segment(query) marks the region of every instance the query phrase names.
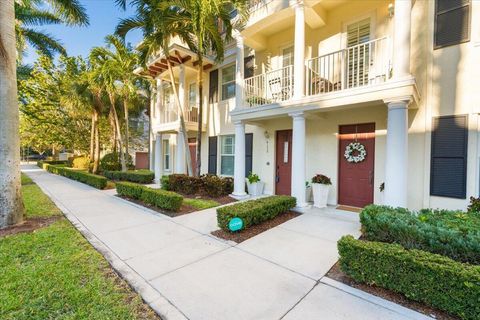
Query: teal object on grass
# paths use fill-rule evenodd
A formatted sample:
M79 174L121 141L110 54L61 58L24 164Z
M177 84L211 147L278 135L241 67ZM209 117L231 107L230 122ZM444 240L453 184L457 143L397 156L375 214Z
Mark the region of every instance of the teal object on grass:
M230 231L234 231L233 232L241 230L243 227L243 221L241 218L235 217L236 218L232 218L229 222L229 227Z

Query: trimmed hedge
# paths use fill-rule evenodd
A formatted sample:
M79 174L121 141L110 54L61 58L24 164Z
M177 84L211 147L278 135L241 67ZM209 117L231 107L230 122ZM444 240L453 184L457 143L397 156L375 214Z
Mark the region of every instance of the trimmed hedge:
M229 177L221 177L214 175L208 174L197 177L193 177L182 174L173 174L168 176L168 190L182 193L190 195L197 194L205 195L214 198L228 195L233 192L233 179Z
M296 206L296 200L294 197L286 196L271 196L268 197L242 202L236 204L223 207L217 209L217 218L218 226L225 231L229 231L228 224L231 219L237 217L243 219L243 230L249 227L274 218L279 214L289 210Z
M88 172L77 170L71 168L65 167L62 165L53 165L47 164L47 171L56 174L87 184L94 187L98 189L104 189L107 185L108 180L105 177L88 173Z
M363 235L367 240L393 243L397 243L408 249L418 249L444 255L458 261L480 264L480 213L467 213L458 211L438 210L422 210L418 214L402 208L394 209L390 207L370 205L363 209L360 215Z
M47 161L49 160L39 160L41 161L37 161L37 166L45 170L47 170L47 166L50 165L66 165L67 163L67 161L53 160Z
M351 236L345 236L339 240L338 247L340 258L340 266L342 270L356 281L382 287L402 294L409 298L442 310L464 319L480 319L480 266L474 266L458 262L443 256L419 250L406 250L401 245L356 240Z
M131 170L126 172L118 171L104 171L103 173L106 178L117 181L127 181L131 182L147 184L152 182L154 178L154 172L147 170Z
M137 200L140 200L147 204L155 206L161 209L172 211L178 211L183 203L183 197L178 194L173 192L160 189L155 189L151 188L138 184L130 182L117 182L116 187L117 193L122 196L123 196Z

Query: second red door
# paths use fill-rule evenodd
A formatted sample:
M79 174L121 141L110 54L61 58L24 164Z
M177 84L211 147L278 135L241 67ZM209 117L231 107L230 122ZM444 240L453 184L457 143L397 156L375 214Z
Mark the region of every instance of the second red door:
M291 172L292 168L291 164L292 154L292 130L282 130L276 132L276 165L275 188L275 193L278 195L291 195Z

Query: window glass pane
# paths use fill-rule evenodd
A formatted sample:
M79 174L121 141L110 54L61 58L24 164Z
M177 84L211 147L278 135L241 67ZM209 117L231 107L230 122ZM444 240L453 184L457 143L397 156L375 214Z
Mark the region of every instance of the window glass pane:
M169 140L164 140L163 142L163 146L164 164L164 168L165 170L169 170L170 168L170 153Z
M196 94L197 88L196 83L192 83L189 87L189 106L191 107L195 107L196 105Z
M231 65L222 69L222 83L225 83L236 80L235 79L235 65Z
M233 176L234 174L234 156L222 156L221 159L221 173L222 175L226 175Z
M235 95L235 82L229 82L231 83L223 84L222 87L222 100L233 98Z
M286 48L283 50L282 61L282 67L284 67L295 64L294 63L294 46Z
M234 137L233 135L231 136L224 136L222 140L222 147L221 154L224 155L233 155L234 153Z

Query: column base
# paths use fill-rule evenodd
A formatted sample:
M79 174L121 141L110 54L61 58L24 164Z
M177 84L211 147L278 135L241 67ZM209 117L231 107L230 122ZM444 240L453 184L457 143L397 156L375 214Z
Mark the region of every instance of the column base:
M308 203L303 203L299 204L291 210L301 213L305 213L306 211L307 210L312 208L312 205Z
M245 193L233 193L229 195L231 197L237 200L244 200L250 198L250 195L244 192Z

